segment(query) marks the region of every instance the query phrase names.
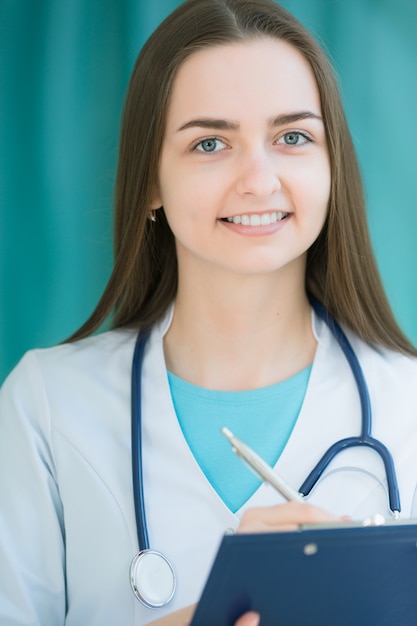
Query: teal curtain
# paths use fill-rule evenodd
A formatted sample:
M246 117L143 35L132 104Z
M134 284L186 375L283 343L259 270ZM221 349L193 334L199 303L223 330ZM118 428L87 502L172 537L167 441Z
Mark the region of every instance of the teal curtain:
M112 264L112 198L121 111L125 89L137 52L151 31L180 2L171 0L0 0L0 382L27 349L51 345L64 339L80 325L92 311L106 283ZM282 0L285 5L323 40L338 70L348 115L358 151L366 185L372 238L387 292L401 325L416 344L417 340L417 294L415 272L417 265L417 162L416 158L417 126L417 0Z

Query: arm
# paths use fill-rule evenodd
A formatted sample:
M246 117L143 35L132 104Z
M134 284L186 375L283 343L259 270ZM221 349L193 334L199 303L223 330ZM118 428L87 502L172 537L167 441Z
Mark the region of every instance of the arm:
M63 512L55 476L53 455L50 442L50 425L48 408L41 379L33 356L29 354L11 374L0 391L0 584L0 622L3 626L32 625L62 626L65 622L66 600L65 596Z

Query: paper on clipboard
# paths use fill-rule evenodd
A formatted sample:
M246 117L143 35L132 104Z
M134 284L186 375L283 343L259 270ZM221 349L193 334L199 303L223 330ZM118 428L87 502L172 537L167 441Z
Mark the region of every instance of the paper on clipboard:
M358 626L364 624L368 626L417 626L417 524L409 522L366 527L359 527L352 524L284 533L224 536L192 621L190 626L231 626L244 611L254 610L260 613L262 626L335 626Z

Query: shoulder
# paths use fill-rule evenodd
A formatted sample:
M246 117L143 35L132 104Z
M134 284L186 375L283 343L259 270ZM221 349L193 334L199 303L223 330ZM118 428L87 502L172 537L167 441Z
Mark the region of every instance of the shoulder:
M25 354L17 369L23 364L28 367L38 367L46 373L67 373L72 370L86 370L89 366L93 367L99 363L101 368L108 361L119 358L126 353L130 354L133 350L137 331L129 329L117 329L69 343L62 344L49 348L31 350Z
M347 333L352 346L360 362L367 371L369 376L373 377L379 381L380 386L383 380L390 380L392 385L392 383L410 386L417 391L417 358L413 356L404 354L381 346L371 346L367 344L352 333Z
M132 359L137 331L116 330L75 342L50 348L29 351L11 373L0 390L0 421L2 430L12 440L26 437L28 433L37 433L39 442L46 442L58 464L62 442L67 442L71 449L81 451L86 459L100 454L90 446L92 436L99 433L102 448L112 449L111 441L127 435L130 421L130 395Z
M362 370L371 398L373 407L377 408L385 413L390 410L394 410L394 414L398 414L398 407L413 415L413 419L417 419L417 358L391 350L379 345L372 346L363 341L353 332L344 327L344 331ZM349 367L338 342L324 322L315 316L313 320L313 328L317 339L324 348L325 362L324 366L327 372L328 367L327 362L333 363L346 361L346 367ZM344 376L348 374L345 367Z
M402 462L411 454L415 462L417 452L417 359L413 357L379 346L374 347L370 346L352 334L349 339L361 366L369 393L373 418L373 432L376 437L390 443L390 448L402 450L400 457Z
M415 382L417 375L417 359L416 357L392 350L380 345L370 345L358 337L356 333L348 329L342 328L363 370L367 372L370 376L387 376L393 380L400 380L407 384L414 379ZM334 353L341 349L336 339L325 322L315 314L313 314L313 331L318 341Z
M84 395L88 385L92 390L94 386L107 387L110 381L117 380L121 375L129 377L131 362L137 331L121 329L110 331L74 342L58 345L53 347L28 351L7 378L2 387L2 394L12 395L22 400L30 398L38 404L43 404L57 395L70 398L75 394Z
M44 367L60 365L64 366L74 365L92 361L97 359L109 357L125 351L133 350L133 344L136 337L137 331L130 329L116 329L92 336L70 343L61 344L50 348L38 349L30 351L26 355L35 359Z

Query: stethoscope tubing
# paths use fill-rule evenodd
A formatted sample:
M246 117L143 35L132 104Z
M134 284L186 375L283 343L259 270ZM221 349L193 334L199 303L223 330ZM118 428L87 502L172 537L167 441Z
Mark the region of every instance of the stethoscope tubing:
M132 366L131 397L132 412L131 419L132 459L132 477L136 525L139 551L132 561L130 568L130 583L134 594L141 603L148 608L153 609L161 608L170 602L174 595L176 588L176 578L174 570L169 560L165 555L158 551L150 549L145 510L143 480L141 410L141 390L142 368L144 357L144 352L150 332L146 331L140 331L135 348Z
M362 446L368 447L376 451L383 461L387 481L390 511L396 516L401 512L401 506L398 485L393 458L387 447L380 441L372 437L372 415L371 404L368 387L359 361L345 333L334 318L318 300L310 296L310 302L318 316L322 318L327 325L339 344L349 364L357 386L361 408L361 435L346 438L334 443L327 451L312 470L298 490L304 495L308 495L334 457L340 452L351 447Z
M361 410L361 434L343 439L334 443L325 453L307 477L299 490L301 494L308 495L334 457L340 452L351 447L366 446L376 451L383 461L388 487L389 505L394 517L398 517L401 507L394 462L390 453L386 446L371 436L372 422L371 403L367 384L358 359L344 331L321 303L311 296L310 301L316 313L327 325L339 344L350 366L359 393ZM155 608L163 605L170 600L175 590L175 576L170 563L163 555L150 549L145 510L143 479L142 448L141 391L142 370L145 348L151 330L140 330L136 343L132 366L131 395L132 474L134 503L139 553L132 563L133 570L141 555L147 552L154 556L159 556L168 570L172 570L172 588L165 601L149 603L141 596L140 590L136 589L132 573L132 587L136 596L146 605Z
M149 540L145 512L143 480L142 447L141 406L141 389L142 369L144 352L150 332L148 331L140 331L136 344L135 349L132 366L131 397L132 410L131 417L132 457L132 473L135 513L139 551L149 550Z

